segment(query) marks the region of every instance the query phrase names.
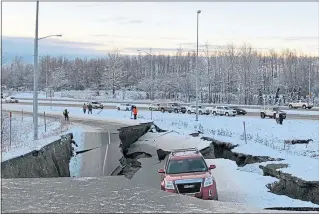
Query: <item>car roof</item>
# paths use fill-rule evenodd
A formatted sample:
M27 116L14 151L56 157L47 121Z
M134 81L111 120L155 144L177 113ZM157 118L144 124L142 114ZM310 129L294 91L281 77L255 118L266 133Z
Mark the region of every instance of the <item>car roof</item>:
M174 153L174 151L170 154L170 158L168 159L173 160L179 160L193 158L198 158L202 157L201 153L197 151L193 150L186 150L184 151L175 151Z

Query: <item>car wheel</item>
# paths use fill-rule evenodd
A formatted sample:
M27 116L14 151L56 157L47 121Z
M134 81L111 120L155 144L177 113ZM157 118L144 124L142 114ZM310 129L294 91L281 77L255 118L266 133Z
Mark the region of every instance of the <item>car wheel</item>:
M274 113L272 118L276 119L276 113Z
M293 108L292 105L289 105L289 108L292 109Z
M189 114L191 114L191 111L189 110L186 112Z
M169 111L167 112L172 113L172 111Z
M161 112L164 113L165 111L165 109L161 109Z
M308 107L308 109L311 109L313 107Z
M304 108L302 109L306 109L307 108L306 105L301 106Z
M116 108L119 110L117 111L120 111L120 107Z
M264 119L265 117L265 113L263 112L261 112L261 118Z
M219 199L218 200L218 195L216 191L216 195L213 199L213 200L218 201Z
M215 111L214 110L212 114L215 116L217 115Z
M226 111L225 116L229 116L229 113L227 112Z

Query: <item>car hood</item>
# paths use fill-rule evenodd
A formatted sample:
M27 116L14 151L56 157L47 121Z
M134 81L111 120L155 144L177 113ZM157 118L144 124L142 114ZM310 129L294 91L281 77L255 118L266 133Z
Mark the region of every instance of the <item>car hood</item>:
M170 181L182 180L191 179L196 179L205 178L211 175L210 174L209 172L196 172L194 173L190 173L174 174L166 174L166 179Z

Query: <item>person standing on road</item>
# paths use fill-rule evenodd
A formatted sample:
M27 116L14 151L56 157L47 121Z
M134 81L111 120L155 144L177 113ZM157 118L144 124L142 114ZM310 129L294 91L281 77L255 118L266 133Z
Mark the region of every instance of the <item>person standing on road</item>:
M91 113L92 115L92 108L93 108L91 104L92 103L89 103L88 108L88 114L90 114Z
M63 112L64 118L65 116L65 121L69 121L69 113L66 108Z
M138 119L137 118L138 111L136 106L134 106L133 110L134 120Z
M83 108L83 112L85 115L87 107L87 106L84 102Z

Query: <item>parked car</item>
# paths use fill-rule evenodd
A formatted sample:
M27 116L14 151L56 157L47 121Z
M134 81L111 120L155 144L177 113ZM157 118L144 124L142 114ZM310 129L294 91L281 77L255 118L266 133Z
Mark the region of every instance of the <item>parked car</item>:
M288 104L288 107L292 109L293 108L297 108L310 109L315 105L311 102L308 102L299 100L298 102L292 102Z
M102 103L100 102L95 101L91 102L91 104L93 109L103 109L104 107Z
M236 106L231 106L230 108L234 109L237 113L237 115L246 115L247 113L247 111L243 109Z
M216 106L214 110L212 112L213 115L220 115L231 116L235 116L237 115L237 111L227 106Z
M283 119L286 119L286 113L283 111L279 109L281 108L277 107L264 107L262 110L261 108L260 115L263 120L266 116L267 117L276 119L277 115L278 117L280 113L281 114L283 115Z
M133 105L126 103L121 103L117 105L117 109L120 111L131 111L131 106Z
M172 104L173 110L176 114L177 113L181 112L182 113L186 113L186 107L181 105L182 104L176 103L169 103L171 106Z
M5 99L5 103L18 103L19 102L18 99L17 99L14 97L8 97Z
M167 112L172 113L174 110L174 106L170 103L161 103L160 106L160 110L162 113Z
M206 109L206 108L202 106L198 106L198 114L200 115L205 114L209 115L210 113L209 109ZM192 105L187 108L187 113L190 114L195 113L196 115L196 105Z
M206 200L218 200L218 197L216 181L211 172L211 170L217 167L214 165L207 166L206 162L201 153L195 148L189 148L185 149L174 150L170 153L167 159L163 169L159 169L157 172L161 174L160 185L162 190L168 192L187 195L199 198Z
M160 104L158 103L151 103L149 106L149 110L156 111L160 111Z

